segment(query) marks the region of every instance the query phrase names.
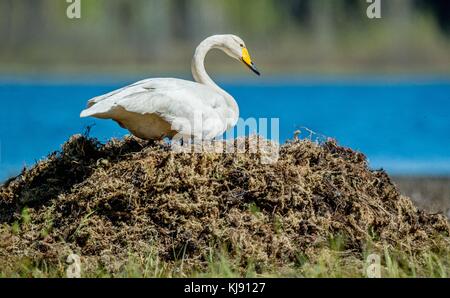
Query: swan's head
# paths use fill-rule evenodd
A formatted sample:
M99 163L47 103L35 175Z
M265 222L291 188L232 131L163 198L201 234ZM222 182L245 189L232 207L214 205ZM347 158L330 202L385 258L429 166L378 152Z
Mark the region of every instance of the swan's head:
M252 61L249 53L243 40L239 37L235 35L223 35L220 37L221 41L219 48L223 50L226 54L233 58L242 62L254 72L258 75L260 75L260 73Z

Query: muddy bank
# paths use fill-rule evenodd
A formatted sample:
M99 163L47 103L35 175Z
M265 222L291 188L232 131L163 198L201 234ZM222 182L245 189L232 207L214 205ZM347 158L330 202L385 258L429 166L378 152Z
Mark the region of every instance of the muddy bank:
M261 164L260 153L204 154L173 153L167 145L128 138L122 141L114 140L104 145L93 139L78 134L63 145L61 152L56 152L0 187L0 262L12 257L22 257L49 262L61 262L72 252L79 254L85 264L100 264L113 273L130 254L141 256L151 253L156 254L163 262L175 263L181 259L185 267L201 268L206 265L209 256L218 252L226 253L244 268L250 264L262 271L267 265L295 265L301 257L314 258L315 249L330 245L330 240L338 235L343 241L343 249L356 256L364 254L368 241L374 249L385 246L401 247L413 254L423 250L437 250L442 237L448 237L450 229L445 217L418 210L409 198L401 195L386 173L369 169L364 155L339 145L331 140L319 144L308 140L295 140L282 146L277 163Z
M419 207L434 213L438 212L446 214L450 219L450 177L429 177L425 176L421 177L411 176L398 176L393 178L394 182L398 187L402 193L410 197L413 202Z

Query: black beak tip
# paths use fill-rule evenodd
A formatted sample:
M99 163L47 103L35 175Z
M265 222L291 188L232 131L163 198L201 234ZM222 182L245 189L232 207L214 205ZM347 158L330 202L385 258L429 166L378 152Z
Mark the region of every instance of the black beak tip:
M245 63L246 62L242 59L241 59L244 64L251 70L256 74L259 76L261 76L261 74L254 64L253 62L250 64Z
M261 75L261 74L254 64L253 61L250 67L253 72L259 76Z

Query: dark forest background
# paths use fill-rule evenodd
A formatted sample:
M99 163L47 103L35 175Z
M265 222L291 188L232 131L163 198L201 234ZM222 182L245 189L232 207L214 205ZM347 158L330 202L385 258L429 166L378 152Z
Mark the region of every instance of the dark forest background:
M256 61L269 74L292 72L301 73L350 73L354 72L447 73L450 69L450 0L382 0L382 19L367 19L366 10L369 4L364 0L134 0L82 0L82 18L78 20L69 20L66 15L67 4L65 0L0 0L0 71L4 73L19 72L71 72L144 73L187 72L194 48L204 37L219 33L233 33L243 37ZM241 71L223 55L213 53L207 62L222 73Z

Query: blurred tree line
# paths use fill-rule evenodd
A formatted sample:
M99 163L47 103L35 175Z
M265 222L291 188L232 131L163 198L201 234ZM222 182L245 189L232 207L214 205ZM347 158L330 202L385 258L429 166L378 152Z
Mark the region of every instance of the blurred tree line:
M366 15L368 3L364 0L104 0L82 0L82 18L78 20L69 20L66 15L67 4L65 0L0 0L0 64L3 69L67 69L84 67L93 71L119 67L124 70L138 71L151 68L156 72L187 69L194 46L206 36L219 33L234 33L244 38L257 57L270 67L270 73L288 69L294 71L341 71L374 69L383 71L392 69L430 71L443 71L450 68L450 0L382 0L382 20L369 20ZM229 64L217 57L212 62L227 70Z

